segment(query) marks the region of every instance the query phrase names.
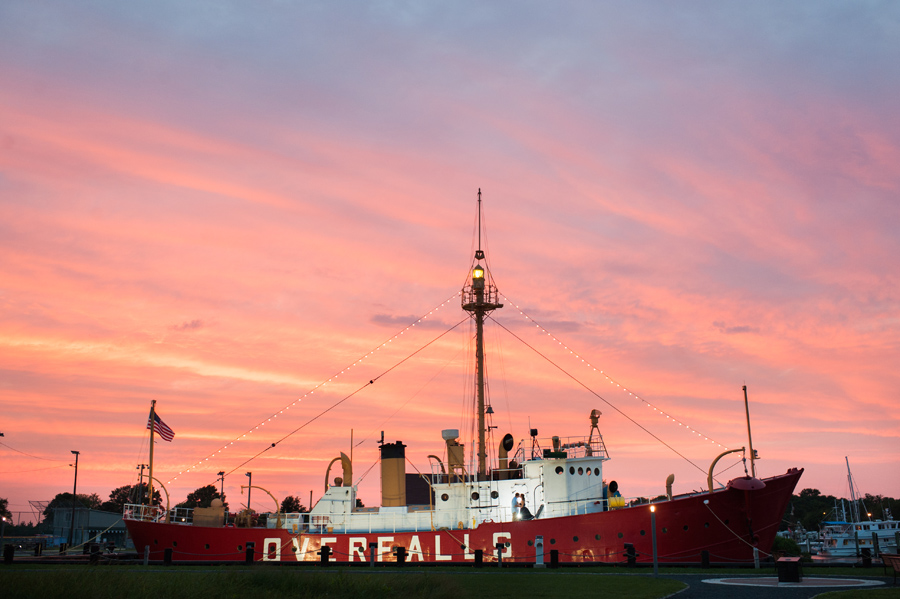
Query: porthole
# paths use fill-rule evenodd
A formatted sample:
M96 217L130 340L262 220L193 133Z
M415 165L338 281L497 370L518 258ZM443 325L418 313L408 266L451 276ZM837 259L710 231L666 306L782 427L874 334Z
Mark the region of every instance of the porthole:
M619 537L617 538L621 538L620 539L624 537L623 533L621 532L619 532L617 536Z
M688 531L689 527L688 525L684 525L683 528L684 531Z
M556 474L563 474L564 470L563 467L559 466L558 465L555 469Z
M528 540L527 542L528 546L533 546L533 542L532 540Z
M480 496L478 492L476 491L471 494L471 498L474 502L475 501L479 500Z
M662 529L662 533L667 533L667 527L663 527Z
M592 470L589 468L586 469L586 473L589 477L592 473Z
M579 467L577 471L579 476L584 474L583 468L581 467Z
M172 544L173 547L177 547L177 541L173 541Z
M575 471L575 470L574 466L570 466L569 471L570 475L574 475Z
M238 545L237 547L237 551L239 552L243 551L243 547L242 545Z
M210 545L208 544L209 543L205 544L205 549L208 550L210 549Z
M292 550L294 553L298 552L298 548L297 546L292 544Z
M594 474L597 476L601 475L600 474L600 472L599 468L595 468L594 470Z
M601 540L601 536L600 534L596 534L595 536L595 540Z
M710 525L709 522L705 522L704 526L705 528L709 528Z
M491 497L492 499L496 499L499 497L499 493L495 490L493 491L491 491Z
M556 540L553 538L550 539L550 544L552 545L556 543Z
M154 544L156 545L160 544L159 543L157 539L154 539Z
M640 533L641 536L645 536L645 530L641 530Z
M578 536L574 536L573 538L573 542L578 542L579 538Z
M724 522L725 525L727 526L729 523L729 519L725 519Z
M441 500L446 502L447 501L449 500L449 495L446 493L445 493L441 495Z

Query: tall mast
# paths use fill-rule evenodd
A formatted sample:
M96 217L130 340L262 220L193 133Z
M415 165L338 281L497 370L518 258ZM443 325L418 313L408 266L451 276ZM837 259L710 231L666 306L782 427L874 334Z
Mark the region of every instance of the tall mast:
M478 426L478 477L481 481L486 478L486 449L484 352L483 332L485 316L494 310L504 306L498 302L498 290L490 281L490 274L487 270L486 259L481 246L481 191L479 187L478 194L478 248L475 253L471 284L464 287L462 295L462 308L473 315L476 323L476 362L475 366ZM485 267L480 263L485 260Z

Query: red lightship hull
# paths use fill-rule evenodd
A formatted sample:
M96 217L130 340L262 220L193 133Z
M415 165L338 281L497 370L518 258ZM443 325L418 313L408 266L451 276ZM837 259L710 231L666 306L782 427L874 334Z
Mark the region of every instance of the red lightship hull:
M244 561L251 546L254 560L290 562L319 561L323 546L331 550L330 562L366 563L373 543L377 562L397 562L395 548L404 547L407 563L453 564L474 563L479 549L485 561L497 561L497 544L503 544L502 560L514 563L535 563L537 538L542 536L544 560L548 563L554 550L560 563L615 563L625 561L626 544L632 544L637 562L651 562L653 554L650 508L645 504L615 510L581 515L511 522L484 522L472 529L380 532L303 532L293 535L290 530L273 528L208 527L125 519L138 553L149 547L150 560L164 560L166 549L171 549L172 561ZM690 495L654 504L658 558L660 563L701 563L703 551L707 551L710 563L752 562L754 546L765 552L770 549L788 502L803 470L791 469L785 474L763 480L765 488L749 491L728 488L709 493Z

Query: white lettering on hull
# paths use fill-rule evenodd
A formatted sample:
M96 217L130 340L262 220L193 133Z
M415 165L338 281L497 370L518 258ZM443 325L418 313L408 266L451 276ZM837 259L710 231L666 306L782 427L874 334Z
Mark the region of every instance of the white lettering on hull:
M337 537L322 537L320 541L320 548L324 548L328 543L337 543ZM333 550L329 558L329 561L337 561L337 559Z
M512 550L511 537L510 533L504 532L493 533L493 547L496 547L497 543L500 542L500 539L505 539L505 541L510 543L509 547L505 547L501 552L502 556L506 558L512 558Z
M384 560L384 553L390 555L391 549L390 545L385 545L385 543L392 543L394 539L393 535L384 537L379 536L377 539L377 554L378 552L377 561L382 563Z
M435 540L435 561L448 561L452 559L452 555L441 555L441 539L440 535L436 534L434 538Z
M365 552L367 545L365 537L349 537L349 547L348 552L349 554L348 561L353 563L355 557L359 557L359 561L364 562L366 561Z
M469 541L469 533L464 534L464 546L465 544L464 559L467 560L474 560L475 556L471 549Z
M408 558L411 563L416 556L419 561L424 561L423 551L422 553L421 544L418 535L413 535L410 542L410 546L408 550Z
M262 561L281 561L281 551L282 543L281 538L265 538L263 544L263 550ZM270 551L270 546L274 546L274 551ZM274 554L274 557L269 555Z

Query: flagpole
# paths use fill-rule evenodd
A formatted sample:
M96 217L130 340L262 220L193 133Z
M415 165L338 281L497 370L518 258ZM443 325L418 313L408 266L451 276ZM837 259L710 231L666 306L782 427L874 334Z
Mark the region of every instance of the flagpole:
M149 418L150 428L149 472L148 489L148 506L152 506L153 490L153 466L154 444L155 416L155 407L156 399L151 400L151 409Z

